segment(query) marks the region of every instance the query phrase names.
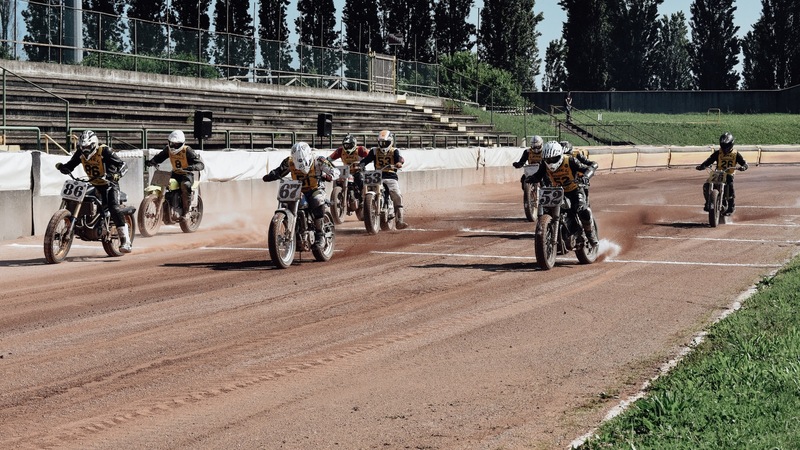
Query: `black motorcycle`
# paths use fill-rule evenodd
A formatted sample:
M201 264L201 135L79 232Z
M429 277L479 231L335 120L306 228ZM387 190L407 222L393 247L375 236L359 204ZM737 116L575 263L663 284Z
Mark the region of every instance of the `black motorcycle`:
M363 200L361 192L358 190L354 180L354 176L350 173L349 166L341 166L337 167L340 172L340 176L335 180L330 199L331 206L331 212L335 223L340 224L344 222L344 216L354 213L359 221L363 220Z
M294 180L281 179L277 197L279 205L271 220L268 233L268 242L270 258L276 266L283 269L287 268L292 264L296 251L311 251L317 261L328 261L333 256L335 239L335 227L331 213L326 209L323 218L323 241L321 245L316 245L314 219L306 199L301 190L302 182Z
M117 233L117 229L111 218L109 209L104 206L95 187L90 183L91 179L77 178L70 174L71 179L65 181L61 193L62 200L59 210L54 213L47 226L44 238L44 252L46 262L51 264L60 263L66 258L75 237L85 241L100 241L107 255L114 257L124 256L120 249L120 241ZM135 223L134 216L136 209L132 207L123 205L128 200L125 192L120 192L120 202L124 219L128 226L131 244L135 234Z
M585 264L592 264L598 257L598 246L593 246L589 243L579 218L571 210L571 205L562 187L540 187L539 195L540 214L538 218L535 239L535 252L538 265L544 270L550 270L555 264L556 255L562 255L574 250L580 263ZM597 222L593 220L593 231L597 237ZM583 185L579 185L579 189L585 189Z

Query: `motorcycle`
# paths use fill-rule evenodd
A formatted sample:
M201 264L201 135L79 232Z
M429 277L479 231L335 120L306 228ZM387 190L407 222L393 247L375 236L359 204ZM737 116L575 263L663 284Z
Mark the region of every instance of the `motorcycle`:
M302 181L282 179L278 191L278 207L271 220L268 233L268 242L270 258L276 266L283 269L287 268L292 264L296 250L301 252L311 250L316 260L322 262L330 260L334 252L335 236L335 226L332 214L327 207L324 214L322 227L324 243L320 246L315 245L315 235L314 218L304 195L301 190Z
M195 172L194 182L192 188L192 197L190 201L190 207L189 220L185 221L180 220L183 213L180 186L176 179L170 177L172 172L156 170L149 186L145 187L145 194L138 211L138 221L141 235L145 237L155 236L160 228L161 224L170 225L177 222L184 233L191 233L198 229L203 217L203 204L199 189L200 179L199 172Z
M70 173L71 179L66 180L61 191L62 200L59 210L54 213L46 228L44 238L44 253L46 262L50 264L60 263L66 258L75 237L85 241L100 241L107 255L113 257L119 257L124 255L120 250L120 243L116 226L111 218L110 212L103 204L94 186L89 182L93 179L85 178L76 178ZM120 192L120 201L124 220L128 226L131 244L135 233L135 223L133 217L136 208L124 206L127 196L124 192Z
M708 201L708 211L709 225L714 228L719 224L725 224L730 213L727 212L730 199L729 185L726 182L728 175L725 170L710 169L707 182L709 183ZM739 166L738 170L743 170Z
M592 264L598 257L598 246L593 246L589 243L579 218L570 211L570 201L566 196L562 187L542 187L539 191L540 214L538 220L535 237L535 251L537 263L543 270L550 270L554 265L557 254L562 255L574 250L580 263L585 264ZM593 218L593 232L597 236L597 225ZM579 184L580 189L586 188Z
M334 185L330 199L332 216L336 224L344 223L344 215L351 215L354 211L359 221L363 220L363 207L362 203L363 199L355 184L354 177L350 172L349 166L339 166L340 176L334 181Z
M388 231L396 229L394 205L387 185L383 182L382 175L382 171L377 170L371 171L364 171L364 185L363 218L367 232L372 235L376 234L381 230Z
M523 181L523 205L526 218L529 222L536 222L538 215L538 211L539 183L535 184L531 184L526 181ZM536 173L539 168L539 164L529 165L524 166L524 178L526 179Z

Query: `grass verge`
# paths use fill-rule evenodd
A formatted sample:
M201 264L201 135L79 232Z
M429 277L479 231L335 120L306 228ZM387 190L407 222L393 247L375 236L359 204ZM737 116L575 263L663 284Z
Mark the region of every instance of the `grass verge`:
M756 293L745 301L741 309L712 326L706 339L673 370L653 383L645 396L616 418L602 425L594 437L580 446L581 450L617 448L640 449L777 449L800 448L800 305L800 257L796 257L773 277L763 279Z

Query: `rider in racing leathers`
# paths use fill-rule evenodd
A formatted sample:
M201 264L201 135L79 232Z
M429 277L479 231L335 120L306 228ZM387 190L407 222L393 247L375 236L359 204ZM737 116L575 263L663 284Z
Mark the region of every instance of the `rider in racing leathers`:
M395 208L396 226L399 229L404 229L409 226L404 220L403 199L399 184L397 172L403 165L405 161L398 149L394 147L394 135L388 130L381 130L378 136L378 147L373 147L366 158L361 161L360 164L362 169L369 163L374 163L375 170L382 170L382 175L383 183L387 185Z
M342 145L329 155L328 160L333 161L337 159L341 159L343 163L347 164L352 175L355 188L355 192L349 192L348 194L350 205L350 210L356 210L355 202L357 198L361 198L363 187L363 174L359 162L368 156L369 150L365 147L357 144L356 138L349 133L343 138Z
M740 172L748 169L748 165L741 154L733 148L735 140L731 133L725 133L720 136L720 148L712 153L705 161L696 167L697 170L702 170L715 163L718 170L725 170L727 174L726 183L728 187L729 197L728 209L723 213L729 215L733 213L735 208L734 173L738 163ZM705 200L704 211L709 211L710 207L708 203L710 184L707 180L703 186L703 192Z

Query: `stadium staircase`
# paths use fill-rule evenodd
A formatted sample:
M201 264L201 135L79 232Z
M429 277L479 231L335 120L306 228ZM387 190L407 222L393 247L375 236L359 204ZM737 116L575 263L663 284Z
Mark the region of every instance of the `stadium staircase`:
M115 149L140 148L144 134L148 148L161 148L170 129L183 129L192 136L194 112L198 109L212 111L214 135L202 143L205 149L241 148L264 149L289 147L293 139L308 141L320 148L337 145L345 134L353 132L364 145L373 146L378 130L391 129L397 137L398 146L418 148L475 145L516 145L516 137L495 131L491 125L481 124L476 117L456 113L435 101L416 102L414 97L363 94L336 90L293 88L290 95L270 86L219 80L219 89L203 90L191 86L192 79L164 76L146 77L144 82L98 81L97 77L52 75L40 70L36 75L5 76L4 115L7 127L35 127L66 146L65 104L53 95L69 101L69 127L76 135L78 130L93 129L109 140ZM36 146L35 135L22 131L6 129L5 144L16 144L25 150ZM316 137L318 113L332 114L333 133L330 139Z

